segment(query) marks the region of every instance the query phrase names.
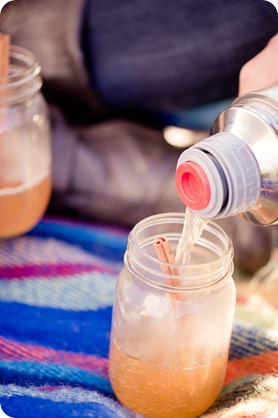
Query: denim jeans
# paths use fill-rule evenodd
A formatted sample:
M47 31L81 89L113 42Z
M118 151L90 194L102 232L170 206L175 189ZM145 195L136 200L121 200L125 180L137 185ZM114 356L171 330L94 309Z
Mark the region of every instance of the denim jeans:
M196 115L201 122L201 113L205 112L210 121L201 124L209 124L217 112L227 106L221 100L230 100L237 95L239 72L244 63L258 53L278 30L277 12L273 5L267 1L257 0L177 0L173 2L163 0L159 2L143 0L122 0L115 2L108 0L86 0L81 43L90 79L105 104L110 108L111 114L136 118L145 113L161 118L174 118L177 124L183 125L189 115L191 124ZM196 108L211 103L200 112ZM194 109L193 113L185 114L188 109Z

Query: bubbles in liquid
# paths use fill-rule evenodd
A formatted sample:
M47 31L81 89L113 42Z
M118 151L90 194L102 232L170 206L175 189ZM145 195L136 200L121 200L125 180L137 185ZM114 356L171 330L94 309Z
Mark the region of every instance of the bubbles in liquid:
M185 212L185 219L183 228L181 236L177 247L175 260L176 264L185 265L189 263L192 249L194 245L202 233L204 228L209 220L210 219L205 219L200 217L195 213L188 208L187 208Z
M226 367L228 353L226 352L219 358L211 363L194 368L170 368L156 366L129 356L120 350L116 342L112 340L110 348L110 360L109 373L114 392L122 404L133 410L143 414L148 418L194 418L209 408L219 394L223 383ZM163 355L163 350L159 344L155 349L158 357L157 363L159 363L159 356Z
M44 213L50 198L51 188L51 177L50 172L40 177L33 182L27 183L0 184L0 238L16 236L23 233L31 229L39 220Z

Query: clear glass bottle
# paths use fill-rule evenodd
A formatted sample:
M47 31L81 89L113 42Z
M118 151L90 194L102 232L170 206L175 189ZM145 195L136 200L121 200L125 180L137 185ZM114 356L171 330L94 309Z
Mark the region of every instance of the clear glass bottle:
M0 78L0 237L11 237L26 232L34 226L44 213L48 204L51 192L51 153L50 132L47 105L41 93L42 79L40 75L40 67L33 54L24 48L11 45L10 50L9 76Z
M124 266L118 278L113 314L109 362L109 371L111 383L116 396L123 405L150 418L188 418L196 417L210 407L222 388L227 363L235 303L235 286L232 278L233 264L233 251L231 242L223 229L213 222L208 223L193 249L190 263L186 266L177 265L178 275L164 274L163 264L157 259L153 243L159 235L167 238L174 253L180 238L184 222L184 214L170 213L152 216L139 222L130 233L124 260Z

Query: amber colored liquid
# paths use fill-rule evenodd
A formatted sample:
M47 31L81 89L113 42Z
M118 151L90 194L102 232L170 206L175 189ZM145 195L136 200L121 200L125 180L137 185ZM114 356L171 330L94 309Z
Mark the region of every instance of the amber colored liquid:
M162 368L149 364L128 356L119 349L115 342L111 342L110 351L110 378L113 389L119 401L126 407L142 414L148 418L192 418L198 416L210 407L218 395L222 387L227 364L228 352L216 361L206 366L197 368L181 369Z
M51 177L49 174L37 182L26 186L19 184L0 184L0 237L2 238L15 236L28 231L38 222L43 215L49 202L51 191Z

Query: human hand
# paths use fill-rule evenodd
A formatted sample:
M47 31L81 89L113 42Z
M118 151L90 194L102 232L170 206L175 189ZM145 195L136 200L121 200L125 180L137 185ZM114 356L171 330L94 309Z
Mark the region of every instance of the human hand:
M242 68L240 72L239 81L239 96L246 93L258 90L269 87L276 84L278 85L278 33L275 36L271 38L269 42L263 50L253 58L246 63Z

